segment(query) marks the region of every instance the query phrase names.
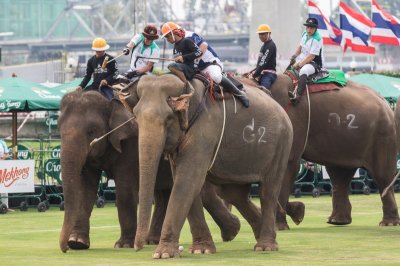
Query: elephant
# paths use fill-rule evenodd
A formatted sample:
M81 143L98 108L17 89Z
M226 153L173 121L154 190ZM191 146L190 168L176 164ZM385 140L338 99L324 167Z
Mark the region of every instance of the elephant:
M137 224L138 182L139 171L138 146L138 129L135 122L127 123L110 134L104 139L100 139L103 135L130 119L131 115L118 100L107 101L101 94L95 91L83 92L74 91L65 95L61 102L59 124L62 145L61 160L65 206L64 220L59 240L60 248L64 253L69 249L86 249L90 247L89 232L89 220L96 198L98 185L102 170L106 171L109 177L114 178L116 185L116 203L121 231L121 235L113 247L124 248L132 247ZM158 243L172 184L172 176L169 162L161 158L154 196L155 208L147 242L151 244ZM240 222L238 218L230 213L222 201L217 195L213 187L207 187L204 191L207 197L204 201L205 206L220 227L223 240L228 241L233 240L240 228ZM209 241L210 235L206 228L201 224L203 220L193 221L193 226L198 228L195 232L192 248L193 252L205 251L199 247L202 241ZM97 142L91 146L91 141L97 138Z
M345 87L339 89L303 95L299 104L294 106L289 102L288 91L293 89L292 79L283 74L279 74L271 89L272 96L286 111L292 122L294 134L293 145L279 199L281 206L297 225L303 220L305 207L302 202L288 202L299 167L301 158L324 165L330 177L332 184L332 203L333 209L327 223L335 225L344 225L352 223L351 212L351 205L348 194L350 182L357 168L364 167L374 179L381 193L390 183L395 175L396 167L395 126L393 113L386 101L370 88L348 80ZM383 218L379 224L383 226L400 224L399 215L393 189L390 189L387 195L381 198L383 205ZM289 229L286 218L285 212L278 212L277 217L277 225L280 230ZM241 82L254 85L254 81L247 78L242 78Z
M255 251L278 251L276 237L275 220L278 197L292 142L292 127L289 119L281 106L268 96L255 87L246 87L247 95L250 100L250 107L246 109L236 103L234 97L216 102L209 100L206 87L198 78L185 83L171 73L158 76L144 76L137 82L129 85L126 89L131 94L127 100L130 106L136 106L132 109L139 127L139 163L140 173L138 225L134 245L135 250L141 250L145 244L150 217L152 196L145 191L152 191L157 171L159 159L163 154L167 154L170 160L174 182L162 229L160 241L153 255L154 259L163 258L179 257L178 246L179 235L186 217L191 215L190 206L198 201L200 191L206 180L214 184L221 185L224 196L229 195L228 200L232 202L251 224L256 240ZM258 212L256 208L248 211L236 202L249 202L248 195L250 184L259 181L261 185L260 199L262 212L251 220L247 212ZM234 201L235 196L241 200Z
M395 116L396 134L396 143L397 151L399 154L400 150L400 101L397 101L395 109Z

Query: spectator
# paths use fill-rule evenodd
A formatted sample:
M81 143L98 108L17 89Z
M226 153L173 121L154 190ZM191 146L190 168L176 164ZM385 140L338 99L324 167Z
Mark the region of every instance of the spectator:
M9 149L8 148L4 140L2 139L0 139L0 160L4 160L8 158ZM7 207L8 210L8 193L0 193L1 202L4 203Z

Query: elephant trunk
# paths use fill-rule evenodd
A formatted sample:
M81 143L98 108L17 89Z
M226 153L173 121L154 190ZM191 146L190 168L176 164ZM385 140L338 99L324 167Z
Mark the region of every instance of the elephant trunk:
M151 126L140 127L140 121L139 124L139 200L139 217L134 246L135 250L140 250L145 245L149 229L150 219L155 185L158 167L161 155L162 154L165 142L165 134L162 128ZM154 136L155 132L157 132L157 136ZM153 131L153 134L149 133Z
M60 249L65 253L69 248L67 243L74 226L75 222L74 222L79 214L75 211L80 209L80 205L83 199L80 198L81 193L79 193L80 189L76 184L80 184L81 174L82 166L83 168L84 158L83 160L84 155L80 151L81 147L70 147L67 149L62 149L61 154L61 167L63 182L64 208L64 220L59 240Z

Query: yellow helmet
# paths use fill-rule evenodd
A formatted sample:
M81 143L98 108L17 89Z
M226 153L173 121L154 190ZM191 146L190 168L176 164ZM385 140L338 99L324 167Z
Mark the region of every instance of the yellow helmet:
M174 30L176 29L180 29L181 27L177 24L173 22L167 22L163 24L161 30L162 35L161 37L163 38L168 34Z
M105 39L101 38L95 38L92 43L92 50L97 51L104 51L109 49L110 47L107 43Z
M262 24L258 26L256 34L257 32L257 34L260 33L271 33L271 29L269 25L265 24Z

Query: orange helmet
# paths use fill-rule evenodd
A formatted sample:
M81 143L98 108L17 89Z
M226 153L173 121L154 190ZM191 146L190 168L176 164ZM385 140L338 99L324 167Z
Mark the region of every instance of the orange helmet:
M161 37L163 38L168 34L174 30L176 29L180 29L181 27L177 24L173 22L167 22L163 24L161 30L162 35Z
M110 48L110 47L107 43L105 39L101 38L95 38L92 43L92 50L97 51L104 51Z

